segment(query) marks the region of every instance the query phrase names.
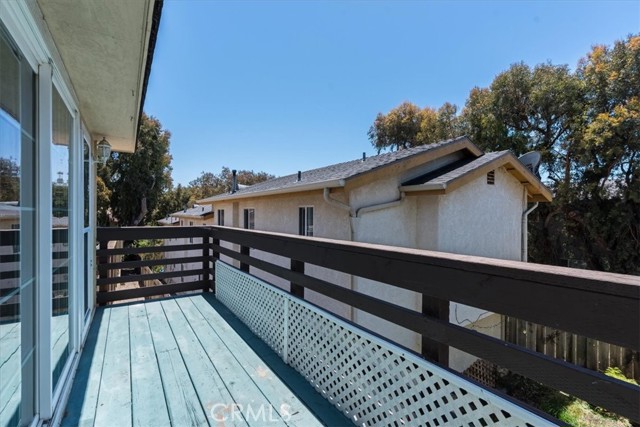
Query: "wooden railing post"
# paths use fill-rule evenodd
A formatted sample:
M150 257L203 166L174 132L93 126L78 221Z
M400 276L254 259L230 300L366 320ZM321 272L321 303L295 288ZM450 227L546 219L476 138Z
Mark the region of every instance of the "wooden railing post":
M211 289L214 294L216 293L216 279L215 277L216 261L220 258L220 254L217 250L213 249L211 253L212 253L211 262ZM214 233L212 233L212 237L209 242L214 246L220 246L220 239L216 238Z
M300 285L290 281L290 293L304 300L304 287ZM291 259L290 267L291 271L295 272L304 273L305 271L305 263L294 259Z
M98 279L109 278L108 270L105 266L108 264L109 256L101 256L97 258ZM108 244L109 242L105 240L101 240L99 243L99 249L104 250L108 249ZM102 306L106 305L106 303L101 303L98 305ZM98 292L96 289L96 296Z
M249 256L250 254L250 247L246 246L240 246L240 253L243 255ZM249 273L250 264L240 262L240 269L241 271Z
M203 275L203 292L209 292L211 289L211 283L210 250L210 234L208 229L203 232L202 241L203 246L202 253L203 259L202 263Z
M445 366L449 366L449 346L430 339L423 335L422 339L421 354L426 358L430 360L435 361ZM422 314L442 320L448 323L449 321L450 305L449 301L431 297L424 294L422 296Z

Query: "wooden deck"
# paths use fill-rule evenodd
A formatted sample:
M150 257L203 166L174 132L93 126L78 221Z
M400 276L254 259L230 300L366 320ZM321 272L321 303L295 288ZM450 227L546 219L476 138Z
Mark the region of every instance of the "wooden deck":
M96 313L83 352L61 426L224 426L239 425L262 426L288 426L351 425L350 421L343 416L291 368L285 365L278 356L253 334L210 294L197 294L191 296L99 308Z

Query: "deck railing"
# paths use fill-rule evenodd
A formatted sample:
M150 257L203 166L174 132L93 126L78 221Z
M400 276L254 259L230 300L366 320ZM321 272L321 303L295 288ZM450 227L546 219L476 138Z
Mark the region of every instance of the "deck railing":
M302 299L307 289L420 334L423 341L422 354L445 365L448 360L448 348L453 347L640 423L640 388L605 375L449 322L449 302L455 302L551 327L635 350L640 350L640 281L638 277L426 251L222 227L163 227L145 228L98 229L98 237L102 248L98 252L100 274L98 303L196 290L215 290L213 261L221 256L237 261L241 270L249 272L251 267L290 282L289 293ZM420 312L305 274L305 265L314 265L422 294L422 308ZM119 291L108 288L123 279L107 276L107 270L187 262L200 263L197 268L186 271L183 275L201 275L199 280ZM189 248L198 254L189 257L108 262L113 255L172 252ZM194 239L194 243L160 245L107 249L107 240L131 241L140 239ZM174 278L177 271L126 276L127 281ZM264 252L289 260L287 267L265 260Z

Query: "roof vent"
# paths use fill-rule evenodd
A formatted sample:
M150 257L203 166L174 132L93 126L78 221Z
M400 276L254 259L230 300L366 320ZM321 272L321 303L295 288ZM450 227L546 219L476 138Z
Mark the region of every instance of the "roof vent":
M205 211L205 207L203 205L202 210L203 213Z
M495 170L491 170L491 171L487 173L487 184L492 185L496 184L495 183Z
M301 181L302 173L301 171L298 171L297 176L297 182L300 182Z
M231 193L235 193L236 192L238 188L237 179L237 170L233 169L235 170L232 170L232 176Z
M366 161L366 152L363 152L362 155L362 160L363 162Z

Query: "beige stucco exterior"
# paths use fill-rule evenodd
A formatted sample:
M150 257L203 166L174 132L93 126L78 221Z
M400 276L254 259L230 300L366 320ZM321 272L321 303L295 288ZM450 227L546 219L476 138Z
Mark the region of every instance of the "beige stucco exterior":
M521 218L526 206L525 187L511 174L502 167L495 170L495 184L489 185L485 174L446 194L402 193L399 188L402 182L439 166L433 164L408 167L401 164L382 171L377 171L347 184L342 188L332 188L330 198L349 206L350 209L339 207L326 201L322 190L223 200L212 203L215 215L219 209L225 211L225 226L242 227L243 209L255 209L255 228L259 230L298 234L298 207L314 206L314 236L328 238L516 260L520 260ZM417 293L314 266L306 266L305 273L417 311L421 310L421 296ZM308 290L304 296L308 300L416 351L420 351L421 339L419 335L361 311L352 309ZM498 337L502 335L501 316L453 302L450 307L450 321ZM450 364L454 369L463 370L475 360L473 356L451 349ZM251 273L287 290L288 282L251 267ZM252 255L288 268L290 260L253 250ZM222 261L233 262L228 258L223 256ZM382 209L370 208L382 204Z

